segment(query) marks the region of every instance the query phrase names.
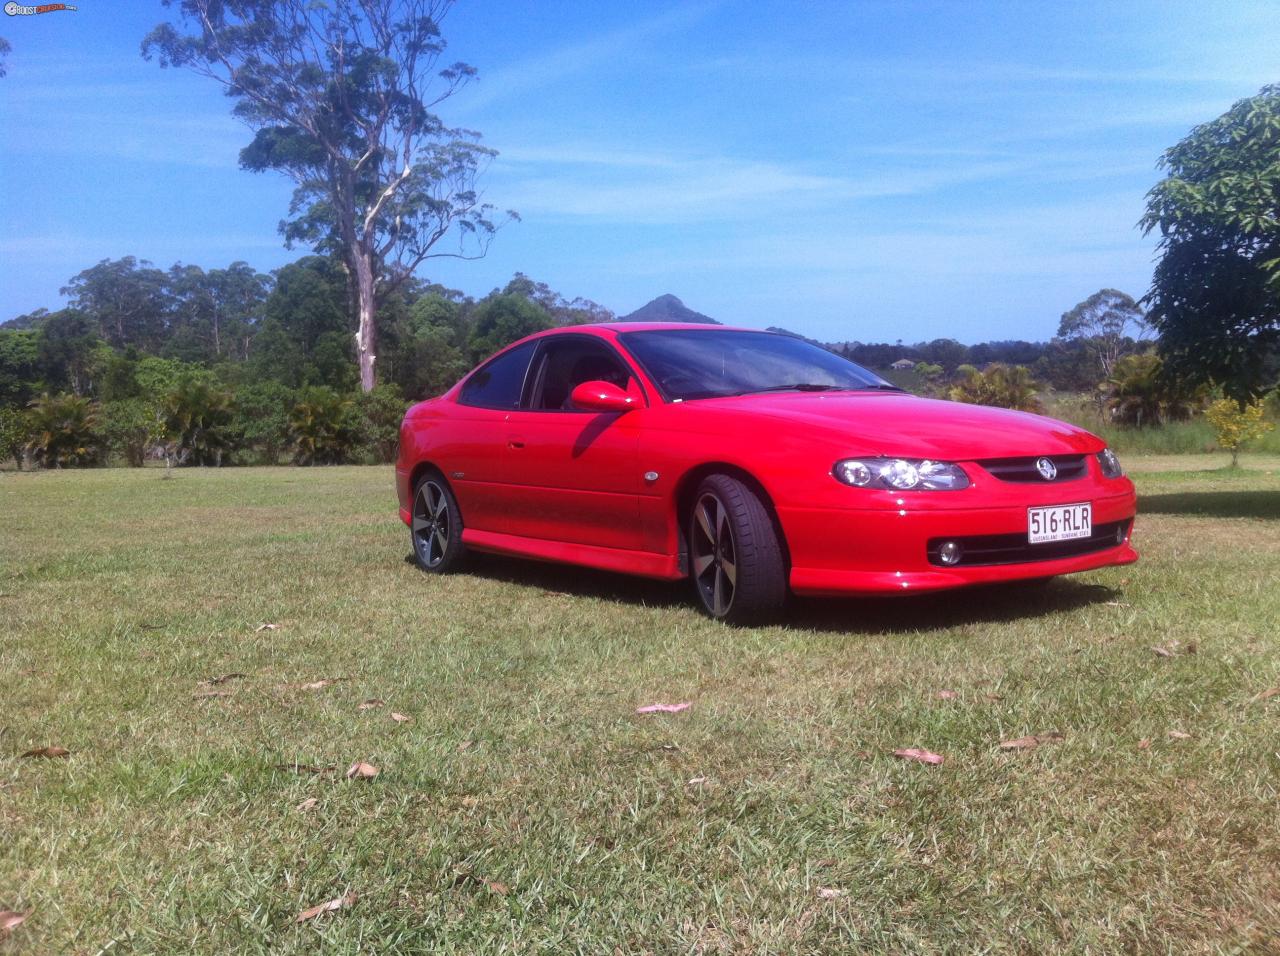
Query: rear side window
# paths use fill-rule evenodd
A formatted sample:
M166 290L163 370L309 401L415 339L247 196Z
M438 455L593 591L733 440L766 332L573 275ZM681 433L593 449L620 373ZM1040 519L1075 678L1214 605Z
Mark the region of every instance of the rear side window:
M464 405L500 409L513 409L519 406L527 369L537 342L528 342L499 355L477 370L465 383L459 396L459 402Z

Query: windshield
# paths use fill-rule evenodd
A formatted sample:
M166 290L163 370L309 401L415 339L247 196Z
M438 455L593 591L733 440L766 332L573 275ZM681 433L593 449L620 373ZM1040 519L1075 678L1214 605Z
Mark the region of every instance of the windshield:
M805 340L775 333L731 330L669 329L620 333L619 337L668 400L691 400L771 391L898 390L873 373Z

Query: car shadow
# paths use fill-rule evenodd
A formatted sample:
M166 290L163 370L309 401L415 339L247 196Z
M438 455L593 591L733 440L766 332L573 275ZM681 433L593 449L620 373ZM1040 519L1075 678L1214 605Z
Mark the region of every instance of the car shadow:
M911 596L876 598L792 598L779 624L792 629L846 633L896 633L1032 619L1116 600L1121 592L1106 586L1063 577L1046 582L1028 582L981 586L964 590ZM694 595L688 581L668 582L584 568L485 554L471 554L467 573L519 586L542 589L549 598L567 595L655 608L685 607L695 614Z
M1270 490L1241 490L1236 491L1181 492L1175 493L1140 495L1138 501L1138 514L1157 514L1227 518L1257 518L1273 520L1280 520L1280 491Z

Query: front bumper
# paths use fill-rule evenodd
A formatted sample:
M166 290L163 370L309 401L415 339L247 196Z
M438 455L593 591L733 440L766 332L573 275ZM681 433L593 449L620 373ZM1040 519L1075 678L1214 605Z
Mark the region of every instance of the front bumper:
M1130 563L1139 558L1131 543L1136 500L1132 490L1098 497L1098 486L1083 486L1080 495L1061 502L1090 500L1094 526L1115 522L1130 522L1123 542L1083 554L1017 562L939 567L929 561L929 542L937 538L1026 534L1028 506L1049 503L1042 500L1003 504L998 507L948 508L942 492L922 503L919 496L901 496L899 507L867 509L778 508L791 555L790 586L795 593L809 595L876 595L927 592L972 585L1040 578Z

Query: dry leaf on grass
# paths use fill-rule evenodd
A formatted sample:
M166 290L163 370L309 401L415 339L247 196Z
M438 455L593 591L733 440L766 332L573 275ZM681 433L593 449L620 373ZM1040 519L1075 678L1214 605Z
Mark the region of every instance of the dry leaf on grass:
M265 631L273 631L278 629L279 625L272 623L262 623L255 628L255 633Z
M1192 735L1188 733L1178 730L1172 730L1167 733L1170 739L1180 740L1191 739Z
M692 778L687 781L687 786L697 786L706 783L706 777L701 775Z
M930 765L941 765L945 759L942 755L937 754L930 751L918 748L895 749L892 754L898 758L916 761Z
M1004 700L1004 696L997 694L992 694L988 693L983 695L984 699L991 702L999 702Z
M1173 656L1173 651L1170 647L1158 646L1154 646L1150 648L1157 656L1164 658L1169 658Z
M1019 738L1003 741L999 745L999 749L1009 751L1035 748L1041 744L1064 739L1064 735L1056 731L1050 731L1035 735L1031 735Z
M817 891L817 895L819 899L828 900L836 899L845 895L845 891L841 889L828 887L819 887Z
M345 776L349 780L361 779L368 780L372 779L378 776L380 772L379 768L362 761L358 761L351 766L347 771Z
M1280 686L1276 686L1264 690L1251 698L1251 702L1263 702L1278 696L1280 696Z
M675 704L656 703L639 707L634 711L638 714L667 713L678 713L688 709L693 705L688 701Z
M376 698L371 698L360 703L357 707L357 710L364 711L381 707L385 704L384 700Z
M959 695L953 690L940 690L935 695L936 698L942 700L949 700L954 699Z
M391 712L389 716L394 722L401 723L411 722L413 718L397 712Z
M24 913L7 910L0 910L0 933L7 934L20 925L29 917L30 911Z
M1139 741L1137 746L1139 750L1146 750L1150 748L1151 744L1151 739L1145 738Z
M1193 655L1198 652L1198 644L1195 642L1189 642L1184 649L1184 654Z
M349 891L342 896L302 911L296 918L296 923L301 923L327 912L333 912L352 905L356 901L357 895L355 891Z
M223 684L234 679L245 678L247 675L243 673L234 672L211 678L198 682L202 686L214 686Z
M490 891L496 894L506 896L509 892L509 887L500 881L485 879L482 882Z
M314 808L318 803L318 798L312 797L304 800L296 805L295 809L302 812L308 811Z
M475 740L464 740L459 743L456 748L457 752L463 752L469 749L475 745Z
M36 757L47 758L60 758L67 757L71 754L68 749L58 746L45 746L26 751L21 756L24 758L32 758Z

